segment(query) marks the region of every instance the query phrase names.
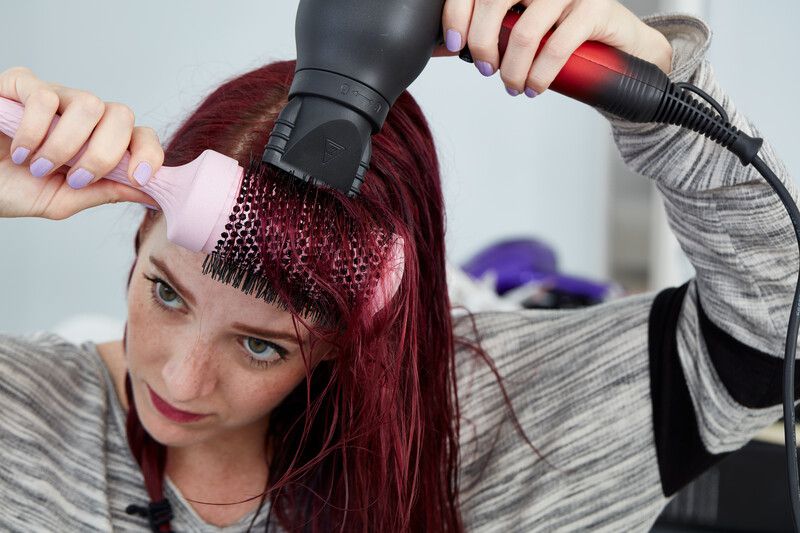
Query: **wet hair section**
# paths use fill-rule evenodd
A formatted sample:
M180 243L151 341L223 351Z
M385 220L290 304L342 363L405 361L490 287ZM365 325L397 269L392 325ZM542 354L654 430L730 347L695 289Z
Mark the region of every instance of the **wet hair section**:
M388 227L382 228L376 219L361 220L358 213L348 209L347 205L360 200L345 197L342 193L310 184L260 162L254 157L246 169L238 200L214 252L203 263L203 273L261 299L303 316L323 327L334 327L348 314L352 314L371 301L385 269L392 234Z

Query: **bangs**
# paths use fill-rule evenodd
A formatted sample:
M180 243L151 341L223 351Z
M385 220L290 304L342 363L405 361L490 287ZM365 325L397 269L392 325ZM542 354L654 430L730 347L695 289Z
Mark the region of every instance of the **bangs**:
M334 327L361 311L377 289L390 250L393 232L387 224L387 217L361 198L348 198L339 191L306 183L251 156L236 204L214 252L204 260L203 272L213 278L310 320L320 326Z

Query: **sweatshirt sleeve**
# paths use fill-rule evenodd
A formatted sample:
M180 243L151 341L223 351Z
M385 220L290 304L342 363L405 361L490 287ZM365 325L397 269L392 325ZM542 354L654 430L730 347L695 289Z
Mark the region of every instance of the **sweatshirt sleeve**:
M724 454L745 444L757 431L781 417L782 362L791 304L798 275L798 245L788 213L771 187L751 165L744 167L735 155L698 133L671 125L632 123L601 111L610 120L613 136L623 160L632 170L654 180L664 204L669 225L696 271L696 276L681 288L664 290L655 300L650 315L649 353L655 436L660 474L666 496L671 494ZM725 108L733 125L749 135L766 139L759 153L797 202L797 188L768 140L734 104L716 82L711 64L705 57L713 34L704 21L687 15L659 14L641 19L665 35L673 46L673 65L669 77L673 82L688 81L705 91Z

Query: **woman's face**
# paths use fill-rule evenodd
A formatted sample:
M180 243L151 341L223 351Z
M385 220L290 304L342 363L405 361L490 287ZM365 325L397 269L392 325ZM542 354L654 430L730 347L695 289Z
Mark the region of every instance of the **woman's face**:
M126 356L137 410L143 426L156 440L167 446L182 447L209 442L242 442L229 439L264 439L270 412L305 378L306 372L291 315L287 312L201 273L204 253L193 253L167 241L164 217L160 215L142 243L129 288ZM155 407L161 403L152 399L150 389L175 409L206 415L198 420L177 420ZM298 320L297 325L307 358L309 333Z

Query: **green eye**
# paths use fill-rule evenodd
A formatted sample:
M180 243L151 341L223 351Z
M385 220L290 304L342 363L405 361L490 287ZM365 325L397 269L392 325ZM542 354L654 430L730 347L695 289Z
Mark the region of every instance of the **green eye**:
M158 282L157 287L157 291L161 299L166 302L170 302L176 300L180 300L180 298L174 290L170 287L162 282Z
M245 347L249 350L252 355L256 355L260 357L263 357L277 351L274 344L261 339L257 339L253 337L245 337Z
M176 309L177 306L167 305L174 302L179 304L183 303L182 299L172 287L158 277L151 277L144 275L145 279L151 282L150 295L153 302L159 306L172 310Z
M243 347L248 351L248 357L252 365L260 367L264 367L283 361L288 351L282 347L268 341L252 337L244 337Z
M153 286L154 296L157 302L166 307L173 309L179 307L182 303L181 297L167 284L161 280L155 280ZM173 307L172 303L178 304Z

